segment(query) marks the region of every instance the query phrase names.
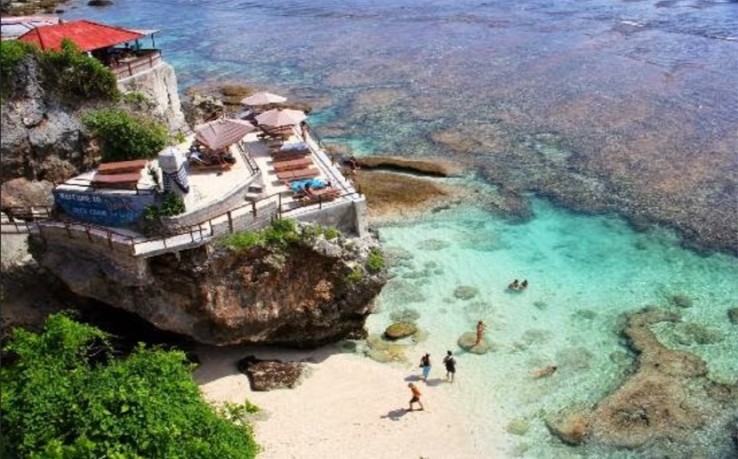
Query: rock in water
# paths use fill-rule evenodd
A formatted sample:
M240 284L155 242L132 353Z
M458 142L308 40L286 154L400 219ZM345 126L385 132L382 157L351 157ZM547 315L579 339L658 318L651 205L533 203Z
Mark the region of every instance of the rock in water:
M87 4L89 6L100 7L109 6L113 4L113 1L109 0L89 0Z
M730 321L733 325L738 325L738 307L734 308L731 308L728 312L728 317Z
M463 300L468 300L473 298L480 292L476 287L463 285L458 287L454 291L454 297Z
M476 332L466 332L459 337L457 344L463 349L469 352L477 354L484 354L492 350L492 345L487 339L483 338L479 344L475 345L476 341Z
M246 374L249 379L252 390L257 391L268 391L276 389L294 388L300 383L305 365L298 362L284 362L277 360L262 360L258 359L254 356L248 356L238 362L237 367L242 373Z
M411 322L400 322L390 325L385 331L385 338L392 340L397 340L414 335L417 331L417 328L415 324Z
M564 442L571 445L578 445L584 442L589 431L589 420L582 414L568 413L552 417L546 419L546 425L553 435L554 435Z

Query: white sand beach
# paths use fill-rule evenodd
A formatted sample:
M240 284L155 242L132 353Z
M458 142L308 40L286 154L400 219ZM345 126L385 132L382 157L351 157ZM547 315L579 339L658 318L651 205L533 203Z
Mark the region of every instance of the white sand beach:
M424 411L405 412L411 395L407 385L418 373L411 368L378 363L355 354L333 353L329 350L294 351L231 347L227 348L202 347L197 350L202 363L194 373L206 399L214 403L229 401L239 403L247 399L267 412L269 417L254 423L256 438L263 450L259 458L321 458L460 458L503 457L502 439L499 454L476 451L468 420L454 410L452 392L463 388L458 384L450 384L431 378L431 384L417 383L423 395ZM284 361L308 361L309 375L297 388L264 392L251 392L247 377L236 369L236 362L248 354L263 359L278 359ZM435 376L441 376L439 368Z

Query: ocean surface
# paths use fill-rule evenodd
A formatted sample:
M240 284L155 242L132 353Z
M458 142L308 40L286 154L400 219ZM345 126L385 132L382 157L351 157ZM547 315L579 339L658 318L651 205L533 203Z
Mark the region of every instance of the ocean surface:
M614 201L593 213L610 195L645 196L643 207L655 203L669 209L655 219L668 222L669 216L716 208L721 218L736 218L734 203L738 147L732 142L738 122L738 4L734 1L486 1L452 0L368 1L117 0L108 8L92 8L75 1L66 4L64 18L87 18L132 28L161 30L155 41L177 72L180 87L219 81L245 82L311 103L315 109L308 119L323 139L349 145L357 155L452 156L471 162L479 173L463 178L481 188L523 190L530 199L532 218L518 223L486 211L483 203L467 203L412 221L383 225L378 232L391 261L391 278L367 326L377 336L403 311L414 310L425 339L404 349L411 363L429 351L435 363L432 378L442 377L440 361L446 349L456 350L459 364L455 402L467 415L478 449L499 457L492 440L497 418L529 426L525 435L506 434L506 456L538 458L583 457L729 457L731 448L725 424L707 422L684 442L655 442L631 451L594 444L569 448L550 435L542 419L571 406L590 407L619 387L632 371L634 359L619 333L624 314L650 305L679 311L692 329L679 324L660 324L653 329L664 345L698 355L707 362L710 380L727 385L738 381L738 327L728 322L728 309L738 307L738 258L718 253L697 253L682 247L679 234L660 226L632 228ZM482 356L460 352L454 343L479 320L485 320L494 350ZM695 180L695 191L723 182L718 193L680 195L677 184ZM673 170L675 162L653 152L680 149L691 168ZM546 365L560 366L553 377L533 380L530 372ZM514 279L527 279L531 286L523 293L508 293L505 286ZM467 300L454 296L459 286L474 294ZM675 297L686 299L690 307L676 308ZM696 328L711 339L697 339L690 335ZM630 206L630 221L641 207ZM663 206L673 192L677 198Z

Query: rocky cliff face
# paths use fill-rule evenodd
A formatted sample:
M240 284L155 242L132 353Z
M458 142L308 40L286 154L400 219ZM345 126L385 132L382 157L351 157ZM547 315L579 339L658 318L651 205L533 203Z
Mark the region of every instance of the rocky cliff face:
M19 64L20 68L14 74L13 81L3 81L3 85L16 87L15 96L3 101L1 115L0 163L3 181L22 177L29 180L44 180L52 182L59 182L95 166L100 160L99 150L82 125L80 117L84 111L98 106L87 101L79 101L73 106L61 102L43 86L37 62L28 58ZM123 92L136 91L144 93L151 101L150 113L173 130L186 128L177 93L176 77L170 64L162 63L159 67L118 84Z
M348 337L364 337L364 321L385 281L383 274L371 274L365 267L370 247L377 245L374 239L343 239L328 241L320 237L292 244L283 249L257 247L244 251L236 251L215 245L159 256L143 261L148 272L144 280L112 274L111 261L98 253L85 251L83 247L48 241L35 237L31 243L34 255L41 264L57 276L76 294L96 299L137 314L162 329L185 334L201 342L220 345L240 343L259 343L306 347L315 346Z
M118 86L123 93L136 92L142 93L154 103L152 109L152 114L166 123L170 131L174 132L187 129L179 98L176 75L173 67L166 62L162 62L158 67L136 76L119 81Z

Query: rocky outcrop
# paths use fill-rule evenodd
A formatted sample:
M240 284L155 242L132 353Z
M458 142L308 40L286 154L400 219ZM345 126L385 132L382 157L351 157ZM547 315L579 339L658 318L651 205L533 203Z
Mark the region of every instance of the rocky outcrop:
M284 362L277 360L262 360L258 359L254 356L247 356L238 362L237 366L239 370L247 376L253 391L269 391L277 389L291 389L300 384L305 368L305 364L297 362Z
M394 323L387 327L384 333L386 338L393 341L405 338L414 335L417 331L417 326L412 322L397 322L399 323Z
M11 89L12 96L3 100L1 115L0 163L3 181L21 177L31 180L46 180L52 182L60 182L99 164L101 158L98 146L88 134L81 121L82 114L87 110L114 104L109 102L79 100L71 103L54 94L54 88L47 88L35 59L25 58L8 81L3 81L3 86ZM148 113L164 123L173 131L186 128L177 93L176 75L170 65L163 63L154 69L118 84L123 91L137 91L146 95L152 103L146 109Z
M49 206L53 205L52 193L53 187L53 183L46 181L30 181L24 178L17 178L2 183L0 190L0 206L3 210L13 208L29 208L35 206Z
M738 407L738 386L714 383L707 376L708 369L704 361L696 355L667 348L660 343L651 328L655 324L663 322L680 322L681 318L678 312L647 308L627 316L622 333L628 340L629 346L638 356L636 371L620 388L597 404L594 409L571 414L555 422L546 422L553 433L567 443L577 444L583 441L620 448L634 448L658 444L665 456L679 456L685 451L699 452L700 442L694 434L709 425L726 424L730 421L730 412ZM726 438L713 439L715 457L724 457L718 452L724 448L726 455L731 447ZM575 437L569 436L571 429L561 427L576 426L570 419L581 419Z
M201 342L219 345L242 343L259 343L306 347L316 346L348 337L356 338L365 337L364 321L385 281L384 273L371 274L365 267L370 248L377 244L372 238L326 240L322 237L292 243L285 248L259 247L238 251L214 243L174 254L166 254L146 259L136 259L127 254L114 255L88 249L85 240L53 240L48 233L44 239L35 236L31 241L32 251L39 262L62 280L73 292L137 314L159 328L187 335Z

